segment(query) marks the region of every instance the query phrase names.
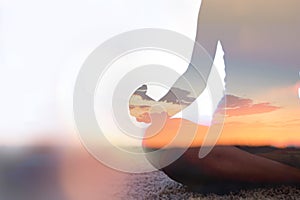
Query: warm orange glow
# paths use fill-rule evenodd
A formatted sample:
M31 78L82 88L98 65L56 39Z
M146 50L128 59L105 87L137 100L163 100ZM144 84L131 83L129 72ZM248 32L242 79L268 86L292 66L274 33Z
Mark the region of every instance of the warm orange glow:
M287 130L287 127L267 127L263 124L258 122L249 124L243 123L225 122L224 127L222 131L219 139L217 143L219 145L249 145L253 146L268 145L280 147L283 147L291 145L300 145L299 131L297 126L291 125ZM209 127L194 124L194 123L184 119L168 119L162 129L155 136L147 138L146 137L152 134L150 128L146 131L145 138L142 144L146 147L161 148L171 143L171 147L184 147L191 142L191 146L199 146L201 145ZM195 127L197 129L195 132ZM175 136L177 138L174 140Z

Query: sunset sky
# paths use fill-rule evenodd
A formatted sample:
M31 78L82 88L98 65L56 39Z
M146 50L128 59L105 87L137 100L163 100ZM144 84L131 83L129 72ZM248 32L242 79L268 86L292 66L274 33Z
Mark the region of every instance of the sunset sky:
M223 2L213 1L204 1L201 7L198 24L197 41L202 44L213 57L217 42L220 41L225 52L226 90L226 117L223 131L219 143L226 144L265 145L285 146L290 145L300 145L299 135L300 131L300 101L298 97L300 62L298 52L300 52L299 38L300 32L300 18L294 6L300 6L299 1L239 1L235 0ZM161 141L174 131L174 127L167 124L157 141ZM201 144L204 133L199 132L197 145ZM186 92L180 92L188 98L191 93ZM173 87L180 88L180 83ZM174 124L175 120L168 122Z
M126 2L118 0L109 1L53 1L45 3L35 0L26 1L12 0L3 0L0 5L1 11L0 16L0 63L2 72L0 76L0 87L2 92L0 105L1 111L0 140L4 144L22 144L45 138L59 139L66 143L69 139L68 132L76 132L73 116L72 103L73 88L79 69L86 58L96 47L109 38L125 31L140 28L161 28L176 31L194 39L197 34L197 18L201 1L197 0L186 1L176 0L141 2L137 0ZM274 6L274 1L228 1L222 5L216 4L214 0L200 11L207 17L200 17L204 26L199 31L199 40L210 53L215 51L215 45L210 45L210 41L216 45L219 39L225 52L225 60L227 76L227 91L229 102L227 122L240 130L245 130L253 139L252 127L262 127L255 129L255 133L267 129L266 133L293 138L297 132L299 124L299 100L297 96L300 63L298 53L300 48L298 40L300 18L296 10L300 2L295 0L277 1ZM209 98L207 94L200 96L206 104L201 105L205 111L200 113L203 119L202 124L207 124L210 118ZM187 67L188 63L176 61L176 66L171 58L164 61L182 74ZM111 124L108 129L113 138L121 138L121 132L115 129L115 125ZM151 92L155 91L149 86ZM168 104L173 107L177 105Z

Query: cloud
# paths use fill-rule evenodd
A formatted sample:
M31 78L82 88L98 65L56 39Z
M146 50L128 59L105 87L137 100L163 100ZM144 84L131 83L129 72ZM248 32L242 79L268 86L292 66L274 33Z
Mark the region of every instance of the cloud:
M138 122L143 122L147 123L151 122L149 113L158 113L167 112L168 116L172 116L173 115L182 109L182 106L178 104L173 104L175 103L165 101L158 104L161 106L156 106L158 105L156 101L142 98L142 95L138 95L136 91L135 94L130 98L129 103L129 107L130 115L136 118Z
M165 100L168 104L169 103L184 105L188 105L192 103L196 98L190 96L190 92L179 88L172 88L173 93L177 95L176 96L171 93L170 94L170 95L165 96ZM138 95L139 96L144 100L153 100L146 95L147 90L147 86L145 85L143 85L135 91L134 95Z
M184 105L188 105L192 103L196 98L190 96L190 92L179 88L172 88L172 90L176 95L177 96L173 95L170 95L165 97L166 101L171 103Z
M230 117L235 116L250 115L257 114L266 113L274 111L278 109L280 109L280 107L272 105L268 102L256 103L254 103L252 99L243 98L232 95L226 95L226 115Z
M239 97L234 95L226 95L226 116L229 117L238 116L242 116L266 113L272 112L279 109L281 108L268 102L254 103L253 99ZM188 105L196 99L189 96L190 94L188 91L177 88L173 88L174 93L181 98L180 102L172 95L166 97L165 106L171 110L176 109L181 105ZM147 88L146 86L142 86L135 92L131 101L131 105L136 105L131 107L131 109L139 107L139 110L143 110L147 109L148 110L154 102L146 94ZM219 109L224 109L224 107L221 101Z
M135 91L133 95L135 95L139 96L144 100L152 100L151 98L146 95L147 90L147 86L145 85L143 85Z
M146 95L147 90L147 86L143 85L134 92L129 101L129 107L130 115L133 116L140 122L150 123L151 119L149 113L153 113L162 112L158 106L158 111L155 106L156 104L157 106L157 102ZM159 105L163 107L165 112L167 112L168 116L171 116L175 114L186 106L192 103L196 98L190 97L190 92L187 91L182 89L177 88L173 88L172 90L178 97L178 98L170 93L170 95L165 96L165 100L164 101L159 103ZM180 100L177 99L179 98Z

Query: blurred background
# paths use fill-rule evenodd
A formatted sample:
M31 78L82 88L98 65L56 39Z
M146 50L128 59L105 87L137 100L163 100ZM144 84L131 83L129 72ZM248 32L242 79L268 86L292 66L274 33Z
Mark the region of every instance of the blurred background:
M73 119L72 101L73 87L78 73L83 62L92 51L103 42L115 35L138 28L161 28L176 31L191 38L195 38L197 17L200 5L200 0L183 1L179 0L159 0L145 1L133 0L129 1L115 0L108 1L100 0L56 0L50 1L30 0L26 1L18 0L0 0L0 89L1 93L0 112L0 199L11 200L33 200L37 199L48 200L115 199L119 199L126 188L124 186L128 175L108 168L97 161L83 148L78 137Z

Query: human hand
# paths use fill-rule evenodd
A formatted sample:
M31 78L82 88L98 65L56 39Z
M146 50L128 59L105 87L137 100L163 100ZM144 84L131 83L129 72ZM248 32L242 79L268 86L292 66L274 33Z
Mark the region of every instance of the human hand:
M129 107L130 115L134 117L135 117L138 122L150 123L151 121L150 112L152 103L150 102L154 102L156 101L146 95L147 90L147 86L145 85L143 85L135 91L131 97L129 101Z

